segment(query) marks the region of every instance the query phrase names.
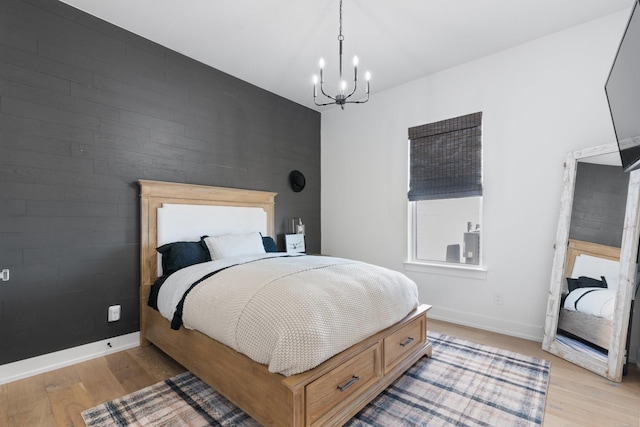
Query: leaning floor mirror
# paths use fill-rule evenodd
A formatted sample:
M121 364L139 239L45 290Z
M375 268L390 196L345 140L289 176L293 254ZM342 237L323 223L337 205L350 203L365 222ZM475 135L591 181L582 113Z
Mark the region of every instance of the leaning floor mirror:
M561 200L561 209L557 232L542 346L545 350L613 381L621 382L625 361L632 301L636 291L636 279L639 231L640 172L623 173L616 143L586 149L570 153L565 164L564 185Z

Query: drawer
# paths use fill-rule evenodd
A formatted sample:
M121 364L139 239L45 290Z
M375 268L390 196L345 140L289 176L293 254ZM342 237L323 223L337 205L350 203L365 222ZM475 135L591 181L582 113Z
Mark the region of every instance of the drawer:
M422 344L426 339L426 317L422 316L412 321L384 339L384 370L386 375L398 362L403 355L411 352L416 347Z
M359 353L347 361L306 386L307 426L322 425L322 416L341 410L360 395L366 391L367 387L381 376L381 343L376 344Z

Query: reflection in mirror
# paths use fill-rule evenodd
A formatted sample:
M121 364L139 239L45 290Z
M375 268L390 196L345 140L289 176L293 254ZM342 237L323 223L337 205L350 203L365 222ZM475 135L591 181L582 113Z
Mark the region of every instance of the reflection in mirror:
M543 348L548 351L615 381L621 381L624 362L631 303L635 278L638 237L638 177L635 173L629 174L622 171L615 143L571 153L565 165L565 179L547 312Z
M623 172L620 165L611 165L603 162L613 161L607 156L602 155L583 159L578 159L569 233L569 238L584 241L620 248L621 244L629 180L629 174Z
M606 358L610 345L612 320L615 309L615 299L618 282L620 253L629 179L629 174L624 173L619 165L610 165L610 160L605 154L578 160L569 228L569 240L563 278L564 277L557 334L557 339L563 343L590 353L595 357Z
M612 319L615 312L615 302L618 285L617 280L620 267L620 249L616 247L570 239L568 244L566 266L563 276L566 280L563 286L556 339L565 345L570 346L605 360L611 344Z

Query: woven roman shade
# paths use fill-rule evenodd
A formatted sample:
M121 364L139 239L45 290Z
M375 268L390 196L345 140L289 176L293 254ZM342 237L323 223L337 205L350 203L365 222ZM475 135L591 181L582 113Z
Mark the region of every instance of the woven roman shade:
M437 122L409 128L408 132L410 143L410 189L408 195L410 201L443 199L482 196L482 154L481 133L482 111L471 114Z

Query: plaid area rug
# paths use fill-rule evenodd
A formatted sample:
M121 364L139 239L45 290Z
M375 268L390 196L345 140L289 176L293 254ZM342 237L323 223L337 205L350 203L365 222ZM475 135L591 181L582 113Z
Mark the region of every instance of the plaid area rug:
M433 357L424 357L348 422L347 426L537 426L542 425L550 365L548 361L479 344L436 333L428 333L433 345ZM81 413L87 427L123 426L229 426L256 427L260 425L192 374L187 372Z

